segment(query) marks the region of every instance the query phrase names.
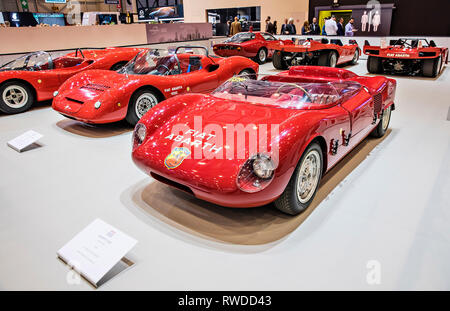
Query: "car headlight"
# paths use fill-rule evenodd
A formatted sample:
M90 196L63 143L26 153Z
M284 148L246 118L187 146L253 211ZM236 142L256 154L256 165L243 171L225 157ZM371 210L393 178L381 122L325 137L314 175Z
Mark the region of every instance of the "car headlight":
M57 91L55 91L53 94L54 98L55 97L60 93Z
M145 125L141 123L138 123L135 128L134 130L133 137L133 149L136 148L141 145L144 141L146 137L146 134L147 130Z
M267 187L273 179L274 175L275 168L276 168L274 163L270 156L266 154L256 154L248 159L241 168L239 173L237 177L237 186L243 191L252 193L259 191Z
M101 105L101 103L102 102L99 101L95 102L94 107L97 109L99 109Z

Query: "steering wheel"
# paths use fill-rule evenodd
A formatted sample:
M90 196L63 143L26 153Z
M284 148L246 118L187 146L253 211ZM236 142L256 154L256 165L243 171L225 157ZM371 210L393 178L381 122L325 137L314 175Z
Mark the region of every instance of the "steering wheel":
M164 73L164 75L168 75L170 73L170 69L167 65L161 64L157 66L156 69L159 73L160 72L159 69L161 67L165 68L166 69L168 70Z
M293 86L297 88L298 88L303 91L304 94L303 97L307 96L306 97L310 100L308 101L313 102L311 95L301 86L297 84L293 83L287 83L282 85L277 89L276 93L280 93L278 92L284 87L290 85L288 86ZM292 97L292 94L286 94L289 95Z

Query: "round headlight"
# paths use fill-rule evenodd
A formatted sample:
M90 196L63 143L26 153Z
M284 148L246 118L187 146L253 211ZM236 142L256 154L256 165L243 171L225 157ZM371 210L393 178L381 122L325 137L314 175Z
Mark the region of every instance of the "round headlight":
M140 123L138 123L135 128L133 137L134 135L133 143L134 147L137 147L142 144L146 137L146 127L144 124Z
M253 170L256 175L261 178L266 179L271 178L274 171L274 164L268 155L258 154L255 158L253 162Z
M55 97L60 93L57 91L55 91L53 94L54 98Z
M99 101L95 102L94 106L96 109L100 108L101 104L101 103L102 102Z

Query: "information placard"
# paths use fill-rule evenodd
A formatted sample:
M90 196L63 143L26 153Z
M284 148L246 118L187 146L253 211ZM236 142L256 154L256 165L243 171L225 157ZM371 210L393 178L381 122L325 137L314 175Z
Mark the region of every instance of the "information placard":
M7 145L13 149L19 152L21 152L26 148L37 142L37 141L43 137L43 135L39 133L32 130L29 130L23 134L7 142Z

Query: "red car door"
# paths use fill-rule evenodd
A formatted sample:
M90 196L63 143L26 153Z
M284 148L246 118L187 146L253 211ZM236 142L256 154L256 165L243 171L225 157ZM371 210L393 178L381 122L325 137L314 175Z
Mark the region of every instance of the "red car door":
M366 128L372 124L374 116L374 101L369 93L364 90L358 94L350 99L342 103L341 107L348 111L350 116L350 120L352 136L356 135Z

